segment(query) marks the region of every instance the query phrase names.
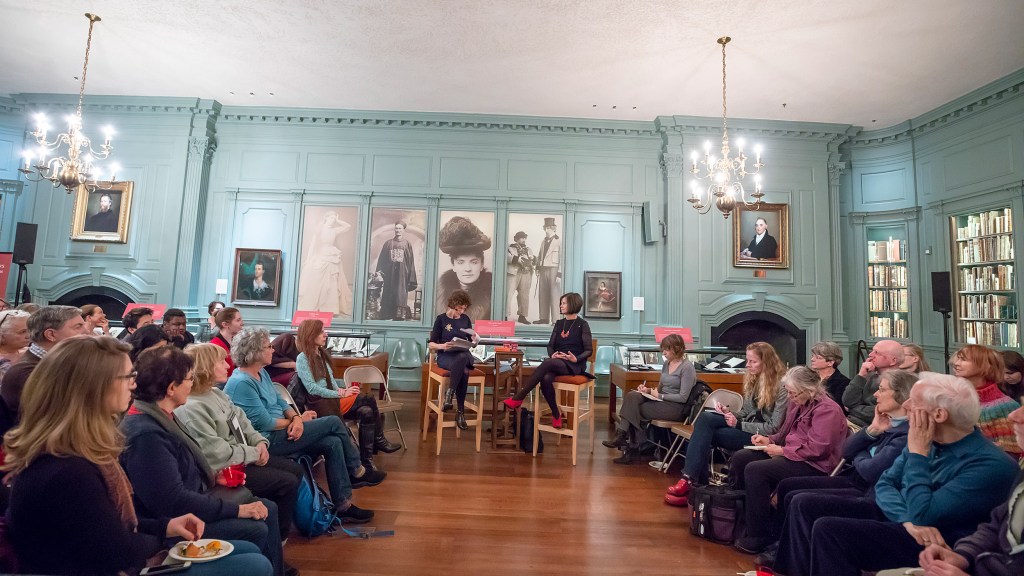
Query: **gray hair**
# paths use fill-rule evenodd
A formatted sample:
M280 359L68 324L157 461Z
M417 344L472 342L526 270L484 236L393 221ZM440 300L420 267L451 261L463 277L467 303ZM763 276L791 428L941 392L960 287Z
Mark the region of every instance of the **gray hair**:
M920 388L923 401L931 408L942 408L949 413L950 424L959 429L968 430L977 424L981 411L979 398L973 385L965 379L956 376L929 372L923 372L918 375L916 387Z
M11 333L14 324L11 320L19 318L28 318L32 315L24 311L13 309L6 310L0 311L0 336L5 336Z
M75 318L81 319L82 312L79 308L70 306L57 305L43 306L38 310L30 315L27 325L32 341L38 343L46 342L45 333L49 329L58 330L66 323Z
M264 348L269 344L270 340L269 333L266 329L260 328L243 328L232 340L230 354L236 366L243 367L255 364L261 360Z
M805 391L817 394L824 390L824 386L819 375L811 369L805 366L795 366L787 371L782 379L782 385L791 384L800 391Z
M811 350L812 355L816 355L821 357L828 361L832 361L837 369L843 360L843 355L841 347L834 342L828 341L823 341L814 345Z
M896 370L883 371L880 376L880 382L887 382L893 393L894 400L901 405L909 399L911 390L914 385L919 379L918 375L905 370Z

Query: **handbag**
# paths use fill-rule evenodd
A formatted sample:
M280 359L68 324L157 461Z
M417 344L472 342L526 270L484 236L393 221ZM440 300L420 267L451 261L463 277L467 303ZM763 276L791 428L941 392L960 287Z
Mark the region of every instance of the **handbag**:
M690 530L693 535L722 544L731 544L744 533L745 508L745 491L736 490L723 486L694 486L690 493L691 519Z

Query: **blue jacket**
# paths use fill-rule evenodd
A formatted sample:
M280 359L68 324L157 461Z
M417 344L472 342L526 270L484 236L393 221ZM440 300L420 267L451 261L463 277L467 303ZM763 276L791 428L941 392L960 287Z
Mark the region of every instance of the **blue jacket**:
M884 472L889 469L906 446L909 427L908 423L904 422L899 427L892 427L877 437L870 436L865 427L846 440L843 450L843 457L852 466L856 476L856 481L867 490L868 495L872 494L876 483Z

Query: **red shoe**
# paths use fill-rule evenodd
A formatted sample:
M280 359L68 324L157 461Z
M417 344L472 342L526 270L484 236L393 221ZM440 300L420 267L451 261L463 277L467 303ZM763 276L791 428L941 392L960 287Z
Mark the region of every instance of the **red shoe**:
M673 506L682 507L686 507L688 504L688 500L687 496L677 496L670 494L665 494L664 499L666 503Z
M667 488L667 493L673 496L687 496L690 490L691 486L689 480L685 478L681 478L674 486Z
M509 398L502 401L502 402L508 409L513 410L517 409L523 404L523 400L516 400L513 398Z
M551 422L551 426L556 429L561 429L562 427L562 417L560 416L557 418L552 418Z

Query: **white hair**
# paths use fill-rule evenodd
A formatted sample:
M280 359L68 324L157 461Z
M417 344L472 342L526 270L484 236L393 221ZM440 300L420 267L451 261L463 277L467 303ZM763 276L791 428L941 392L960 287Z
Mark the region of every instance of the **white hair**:
M931 372L923 372L918 375L918 381L913 388L919 389L922 398L929 408L942 408L948 412L951 425L959 429L968 430L977 424L980 417L981 410L979 397L973 385L965 379L956 376Z

